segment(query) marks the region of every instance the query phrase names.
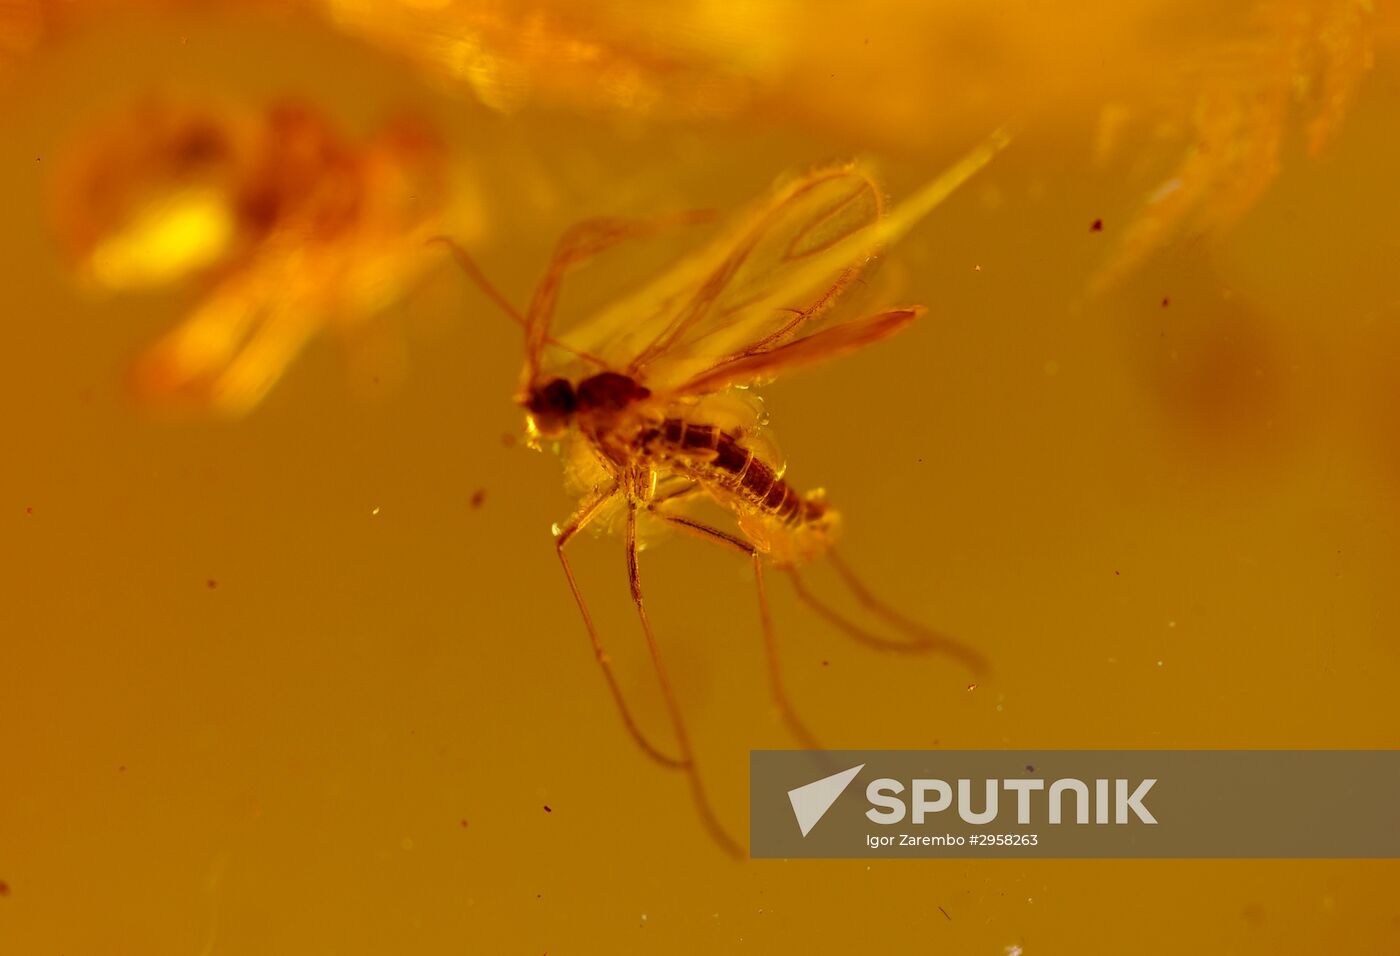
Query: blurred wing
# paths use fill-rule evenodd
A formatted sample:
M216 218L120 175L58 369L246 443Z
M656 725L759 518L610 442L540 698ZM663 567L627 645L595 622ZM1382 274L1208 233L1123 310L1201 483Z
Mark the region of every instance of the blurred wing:
M775 193L738 230L597 317L575 342L658 391L671 389L725 363L770 350L789 340L829 307L879 247L901 236L993 157L1009 140L1000 130L899 207L885 215L870 176L850 165L822 170L801 177Z
M888 311L821 330L803 338L767 350L744 355L723 362L680 385L675 391L680 395L701 395L730 387L773 378L780 374L797 368L830 360L865 347L898 332L927 310L919 306Z

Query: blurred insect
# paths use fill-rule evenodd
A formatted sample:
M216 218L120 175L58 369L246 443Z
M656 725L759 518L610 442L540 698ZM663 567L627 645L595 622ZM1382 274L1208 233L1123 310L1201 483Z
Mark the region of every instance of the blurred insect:
M1156 118L1161 127L1184 126L1187 146L1169 174L1153 188L1139 210L1121 232L1121 240L1089 284L1093 292L1107 291L1183 232L1220 239L1266 194L1282 169L1290 125L1300 124L1309 155L1317 157L1336 136L1374 60L1377 24L1370 0L1273 0L1250 7L1250 35L1195 51L1174 85L1181 87L1165 117ZM1099 133L1105 154L1128 118L1128 112L1119 103L1102 111ZM1175 122L1162 122L1175 112Z
M606 219L581 222L563 235L525 313L516 310L458 247L459 262L480 288L525 328L525 358L518 401L524 408L531 444L569 438L564 450L568 475L582 493L574 516L555 530L557 553L612 696L630 734L652 760L687 772L694 801L709 832L731 854L740 852L711 809L690 739L647 615L638 563L638 513L737 552L753 562L772 698L793 735L813 749L819 746L793 709L783 688L764 580L764 558L789 574L802 600L857 640L890 651L945 651L977 669L983 660L966 646L912 622L875 599L831 549L839 518L819 490L803 496L795 490L758 432L754 403L734 402L730 390L771 380L778 375L852 352L898 333L925 310L918 306L899 308L809 331L851 283L877 248L904 233L986 163L1008 140L999 132L888 214L870 177L854 164L822 169L793 180L761 203L746 223L562 339L550 333L561 282L570 269L626 239L647 236L694 215L644 221ZM625 554L631 594L667 710L677 750L673 755L651 742L631 715L568 558L567 547L579 532L618 506L624 511ZM894 640L871 632L833 610L804 584L797 566L826 553L860 604L904 636ZM709 499L738 520L734 531L717 528L682 512L695 499Z
M326 331L356 328L412 288L436 259L422 243L447 225L470 231L475 228L462 203L463 183L449 178L447 149L430 129L409 118L394 120L361 143L344 136L323 113L307 105L281 101L257 110L230 104L177 102L152 97L96 127L71 149L55 180L54 201L57 228L78 273L92 285L111 292L157 288L194 278L206 286L204 296L183 324L149 347L136 364L134 381L142 397L164 401L176 399L225 415L243 415L260 401L310 339Z

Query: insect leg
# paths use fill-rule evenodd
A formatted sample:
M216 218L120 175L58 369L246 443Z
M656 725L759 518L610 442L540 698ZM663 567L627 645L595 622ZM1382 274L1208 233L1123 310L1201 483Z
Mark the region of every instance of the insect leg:
M626 552L629 582L633 601L638 613L653 666L671 718L674 733L681 750L681 760L687 771L693 798L704 825L724 851L737 858L743 855L740 847L721 826L705 792L700 773L675 694L665 670L650 622L645 610L637 559L636 515L637 503L629 498L626 528Z
M227 414L241 414L250 410L260 402L281 377L288 366L316 330L315 317L307 315L290 315L279 307L269 314L214 382L210 390L213 403Z
M906 617L873 595L834 548L828 550L827 557L858 602L872 613L916 641L924 643L930 651L941 653L958 660L975 673L985 673L990 669L986 658L970 646Z
M618 492L618 485L615 481L612 486L597 496L578 510L565 528L560 531L556 539L556 550L570 588L584 622L595 655L625 726L643 752L664 766L675 768L685 766L688 759L668 756L648 740L632 716L612 668L609 656L604 648L567 557L565 548L569 541L596 516L597 511Z
M773 702L790 733L807 749L818 750L825 749L800 718L787 695L782 677L775 632L767 599L767 593L760 554L751 544L733 535L685 517L656 512L658 517L695 536L736 550L750 557L753 563L755 582L758 595L770 691Z
M663 505L682 500L700 491L702 486L697 482L690 481L664 490L659 490L653 495L648 503L648 507L653 510ZM658 515L662 517L669 517L665 515Z
M877 650L901 653L941 653L959 660L976 674L986 673L989 665L981 654L969 646L903 617L873 596L832 552L828 552L834 566L855 597L868 611L889 623L907 636L908 640L897 640L878 635L854 623L817 598L805 585L799 572L793 567L786 568L798 597L821 616L859 643Z
M264 396L317 327L317 320L267 300L265 284L241 277L221 282L187 320L148 349L136 365L137 386L147 394L162 396L168 393L190 393L225 414L236 415L248 411Z

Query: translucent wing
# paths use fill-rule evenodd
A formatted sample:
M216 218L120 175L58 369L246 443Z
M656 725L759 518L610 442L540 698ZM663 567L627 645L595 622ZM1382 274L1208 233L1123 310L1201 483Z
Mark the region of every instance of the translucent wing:
M475 265L459 247L453 253L473 279L510 314L524 325L526 341L522 386L527 389L538 380L546 344L559 345L565 352L607 365L585 350L574 348L551 337L549 331L563 278L571 269L622 242L655 234L675 226L711 219L710 212L697 210L648 220L632 220L605 218L586 220L575 225L562 236L524 315L520 315L491 288Z
M712 362L740 351L763 348L782 340L823 312L858 274L872 249L867 242L854 249L857 254L823 258L821 253L870 231L883 212L878 190L870 176L852 165L815 172L792 182L737 233L733 248L689 296L683 299L665 330L629 362L628 371L636 375L665 355L673 364L694 356ZM810 270L797 287L784 288L785 276L818 259L822 267Z
M922 307L917 306L892 310L834 326L772 348L739 356L719 364L678 386L675 391L680 395L702 395L730 387L772 378L781 373L805 366L820 363L863 348L900 331L926 310Z
M821 298L814 295L808 309L765 310L759 323L751 306L784 263L877 222L881 211L878 194L870 177L849 164L809 173L779 188L709 246L694 253L632 295L616 303L564 337L569 344L604 358L613 368L635 370L683 341L690 352L706 355L708 365L726 356L716 334L746 318L751 324L745 335L760 339L799 325L820 310ZM838 264L827 279L828 302L857 272L850 262Z
M994 156L1009 140L1000 130L899 207L886 215L871 177L853 165L824 169L799 178L778 190L736 229L698 255L686 260L631 297L616 304L566 339L659 391L673 390L713 368L781 346L829 307L878 248L902 235Z

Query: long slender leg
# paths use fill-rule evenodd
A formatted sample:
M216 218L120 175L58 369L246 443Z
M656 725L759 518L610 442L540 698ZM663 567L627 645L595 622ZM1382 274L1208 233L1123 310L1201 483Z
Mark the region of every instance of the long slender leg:
M990 669L987 659L976 650L965 644L907 617L874 596L835 549L830 549L827 556L831 563L858 601L874 614L915 640L925 642L930 650L945 654L962 662L975 673L984 673Z
M579 509L566 527L559 531L556 541L556 550L570 588L586 627L594 653L625 726L643 752L662 765L674 768L687 766L688 757L677 758L666 754L648 740L631 714L612 668L610 658L603 645L568 560L565 548L569 541L596 516L598 510L618 492L619 484L615 483Z
M648 503L648 507L655 512L657 508L682 500L701 491L701 485L697 482L690 482L685 484L679 484L672 488L655 492Z
M909 640L895 640L875 634L851 621L817 598L806 586L795 567L786 568L798 596L819 615L846 633L856 642L877 650L900 653L941 653L958 660L978 675L988 670L988 664L981 654L964 644L905 618L875 599L860 583L845 565L832 559L838 571L859 602L873 613L890 623L908 636Z
M656 512L657 516L677 527L700 538L732 548L749 557L752 561L760 611L770 692L774 705L792 735L807 749L820 750L825 749L798 715L788 696L783 682L775 631L769 607L760 553L751 544L733 535L685 517Z
M740 846L722 827L708 799L675 693L666 672L644 604L637 558L636 521L637 504L629 498L626 528L626 552L629 582L633 601L639 616L652 663L670 715L674 733L681 751L681 761L687 772L694 802L704 824L718 844L729 854L737 858L743 855Z

